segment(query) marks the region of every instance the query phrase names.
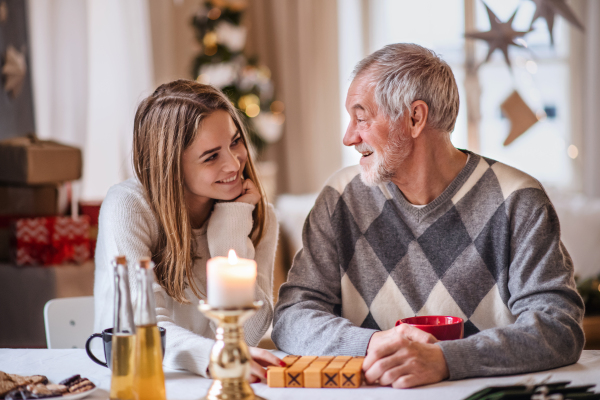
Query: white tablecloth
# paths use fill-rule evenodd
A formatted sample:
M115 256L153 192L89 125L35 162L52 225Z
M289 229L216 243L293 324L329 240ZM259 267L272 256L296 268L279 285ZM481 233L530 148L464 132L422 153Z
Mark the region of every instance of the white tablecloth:
M283 389L269 388L264 384L253 384L254 392L267 399L388 399L442 399L446 400L461 399L489 385L506 385L520 383L537 383L545 380L560 381L566 380L578 385L589 384L600 384L600 351L584 351L578 363L562 368L530 374L504 377L471 379L458 381L448 381L416 389L400 390L384 387L364 387L356 389ZM110 371L92 362L86 355L84 350L76 349L69 350L25 349L0 349L0 371L25 375L41 374L47 376L50 381L55 383L75 374L88 378L101 388L85 399L107 399L110 386ZM212 381L186 372L165 370L167 399L199 399L205 395ZM280 356L284 353L275 352Z

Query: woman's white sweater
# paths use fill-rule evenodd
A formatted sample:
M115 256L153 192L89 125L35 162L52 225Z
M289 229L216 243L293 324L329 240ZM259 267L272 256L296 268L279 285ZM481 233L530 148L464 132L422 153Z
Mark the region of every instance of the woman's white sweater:
M111 188L102 204L99 220L99 231L95 259L96 264L94 289L95 305L95 332L99 331L113 326L113 311L114 293L112 261L116 255L125 255L131 267L141 258L151 256L151 250L158 239L158 226L144 193L144 188L137 179L132 178ZM249 237L253 222L252 217L253 205L238 202L216 203L209 220L200 229L194 229L196 257L193 268L195 282L202 293L206 294L206 261L211 257L227 255L229 249L234 249L238 256L256 260L258 268L256 299L264 301L264 307L245 323L245 337L248 345L256 346L270 325L273 315L272 290L272 277L278 233L278 225L272 204L268 206L267 227L264 237L255 249ZM169 368L187 370L206 377L210 351L214 342L216 326L197 309L199 301L188 286L184 293L191 304L181 304L173 300L156 281L153 285L156 302L156 312L159 326L167 329L164 365ZM129 278L132 296L135 302L137 290L137 281L134 268L129 268Z

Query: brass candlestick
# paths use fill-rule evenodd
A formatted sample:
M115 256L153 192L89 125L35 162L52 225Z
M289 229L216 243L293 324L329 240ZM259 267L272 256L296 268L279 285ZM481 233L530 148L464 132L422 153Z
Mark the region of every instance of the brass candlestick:
M244 335L243 323L264 305L262 301L255 302L252 306L241 308L214 308L201 301L199 309L203 314L217 323L216 342L211 350L209 368L210 375L214 380L207 394L203 399L210 400L265 400L255 394L249 383L251 368L250 362L251 358L248 347L245 342Z

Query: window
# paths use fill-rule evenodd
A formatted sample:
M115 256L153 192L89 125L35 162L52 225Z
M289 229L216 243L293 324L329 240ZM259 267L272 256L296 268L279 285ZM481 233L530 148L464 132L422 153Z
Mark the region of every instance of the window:
M479 101L481 113L479 128L479 148L473 150L485 156L496 159L527 172L547 185L562 188L572 188L575 172L572 158L577 156L577 148L572 146L570 108L569 34L567 23L557 15L554 28L554 47L550 47L550 39L545 20L540 18L533 25L534 30L524 37L527 48L510 47L509 54L512 65L512 72L506 65L501 51L495 51L489 62L482 65L478 72L481 95ZM390 43L412 42L434 50L452 67L459 89L461 105L452 141L457 148L468 148L465 81L465 0L377 0L349 1L339 1L341 94L343 103L349 83L348 79L353 66L364 56ZM500 112L500 105L513 91L517 91L541 120L506 148L503 144L510 129L510 122ZM490 0L486 2L502 22L507 21L518 7L513 26L516 31L527 31L535 9L534 3L517 0ZM483 2L476 0L476 26L479 31L489 31L489 21ZM344 149L344 165L356 164L360 156L352 147ZM486 59L488 48L486 42L476 40L476 62ZM343 110L343 132L348 123L347 111ZM344 26L362 26L363 29L349 29Z

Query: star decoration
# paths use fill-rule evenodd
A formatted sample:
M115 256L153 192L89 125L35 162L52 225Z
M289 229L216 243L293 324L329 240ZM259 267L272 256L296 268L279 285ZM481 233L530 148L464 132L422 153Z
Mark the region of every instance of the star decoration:
M530 25L530 29L534 22L540 17L546 20L551 42L551 45L554 45L553 33L553 29L555 14L559 14L570 23L578 28L582 31L585 31L584 27L575 15L571 9L565 2L565 0L532 0L536 6L536 10Z
M489 60L492 54L496 49L500 49L503 53L507 64L511 67L510 60L508 56L508 46L511 45L521 47L525 47L515 41L515 39L523 36L530 31L515 31L512 27L512 23L516 15L517 9L507 22L501 22L489 7L484 3L487 11L491 27L489 31L483 32L476 32L466 33L464 37L475 39L485 40L489 46L489 50L485 62Z
M524 101L517 91L513 91L511 95L501 104L501 109L503 113L510 122L511 127L508 136L507 136L503 145L506 146L510 144L528 130L533 125L538 122L538 119L534 113Z
M20 94L26 73L27 69L25 55L14 48L10 44L7 48L5 56L5 62L1 70L4 80L4 90L10 93L14 99Z

